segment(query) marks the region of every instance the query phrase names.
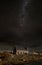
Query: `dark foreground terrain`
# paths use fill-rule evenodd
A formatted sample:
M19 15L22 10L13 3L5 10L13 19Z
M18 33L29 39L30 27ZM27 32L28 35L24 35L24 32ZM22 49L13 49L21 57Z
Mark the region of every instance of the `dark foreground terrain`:
M36 62L32 62L25 64L26 63L22 64L10 64L8 63L3 65L42 65L42 61L34 61Z
M37 54L39 55L29 54L21 54L23 55L19 54L20 55L9 53L11 52L3 52L1 53L0 51L0 65L42 65L42 55Z

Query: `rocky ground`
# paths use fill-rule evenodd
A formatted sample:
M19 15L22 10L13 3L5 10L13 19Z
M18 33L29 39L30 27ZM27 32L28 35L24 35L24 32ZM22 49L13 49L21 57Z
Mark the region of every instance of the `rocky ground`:
M42 56L36 55L25 55L27 54L20 55L22 54L18 55L14 55L8 52L2 52L4 53L0 53L0 65L12 65L16 64L14 65L20 64L18 65L23 64L25 64L31 62L38 61L42 61Z

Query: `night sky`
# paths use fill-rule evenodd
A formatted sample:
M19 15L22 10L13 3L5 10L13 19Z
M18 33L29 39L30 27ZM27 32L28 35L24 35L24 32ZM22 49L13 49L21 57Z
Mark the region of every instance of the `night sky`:
M42 46L42 0L9 0L11 1L7 0L5 1L0 1L0 42L8 42L9 45L12 44L12 45L17 44L15 45L20 45L24 46L24 45L32 48L36 47L34 48L39 47L41 48ZM7 41L14 41L12 43L9 42Z

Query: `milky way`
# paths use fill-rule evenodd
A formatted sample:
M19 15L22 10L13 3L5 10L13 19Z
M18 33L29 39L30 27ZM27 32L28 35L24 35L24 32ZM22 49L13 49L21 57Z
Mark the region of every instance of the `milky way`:
M26 11L25 7L27 6L28 2L28 0L23 0L22 8L20 14L19 13L20 17L20 21L19 19L20 25L22 27L23 27L25 23L25 21Z

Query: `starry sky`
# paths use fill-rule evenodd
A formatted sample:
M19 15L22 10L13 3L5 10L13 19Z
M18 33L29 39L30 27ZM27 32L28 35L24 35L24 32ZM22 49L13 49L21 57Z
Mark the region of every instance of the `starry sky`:
M0 1L0 42L5 42L12 41L15 43L6 43L10 45L10 44L15 45L13 44L20 45L25 46L23 45L30 47L35 48L33 47L37 48L35 47L40 47L41 49L42 45L42 1L40 0L9 0L11 1L7 0L5 1Z

